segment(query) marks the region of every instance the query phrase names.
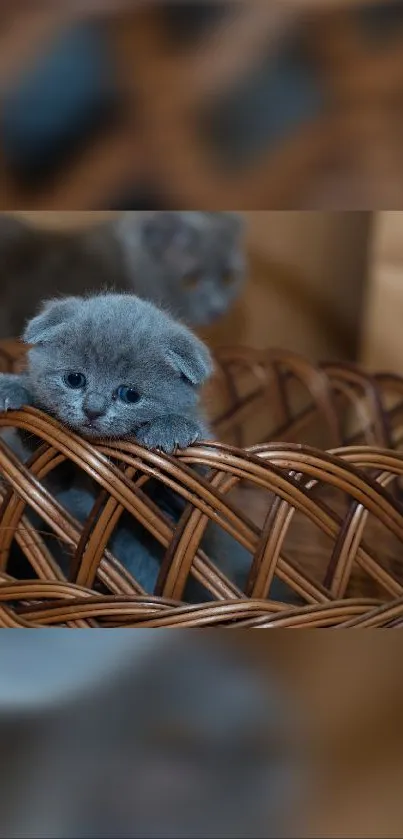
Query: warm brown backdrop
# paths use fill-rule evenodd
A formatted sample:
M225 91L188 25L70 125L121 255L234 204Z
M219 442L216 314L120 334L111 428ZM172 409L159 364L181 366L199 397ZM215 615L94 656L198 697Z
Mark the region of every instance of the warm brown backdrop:
M360 633L350 630L339 633L326 630L291 633L278 629L274 634L262 633L247 638L250 648L260 649L266 662L275 660L288 679L300 714L306 714L308 736L319 773L315 780L302 831L305 838L346 839L400 839L403 835L403 802L401 792L402 775L403 729L401 723L401 711L403 699L403 678L401 664L403 653L403 639L399 632L390 634L369 630Z
M403 211L386 211L375 214L375 218L370 256L370 272L364 311L361 356L362 362L370 368L385 369L402 374L403 370Z
M237 343L259 348L278 346L302 353L313 360L327 358L349 359L355 357L359 335L367 268L367 257L372 218L370 213L277 212L258 211L246 212L248 248L251 261L249 281L242 297L231 312L217 325L202 334L214 346ZM32 223L49 226L79 227L113 215L105 212L24 212Z

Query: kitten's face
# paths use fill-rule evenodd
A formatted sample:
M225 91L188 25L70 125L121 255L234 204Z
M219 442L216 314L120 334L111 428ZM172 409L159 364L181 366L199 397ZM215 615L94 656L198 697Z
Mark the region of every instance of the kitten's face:
M240 217L232 213L168 212L155 214L144 223L142 233L142 246L152 263L152 276L155 270L159 287L153 287L151 275L145 277L146 282L140 293L151 298L155 296L172 311L191 325L200 326L208 325L225 314L239 294L245 278L246 262L243 240L243 226ZM131 245L130 227L135 223L129 214L123 221L125 248L138 247L138 241ZM135 279L137 285L140 279L136 274Z
M89 437L123 437L133 434L138 427L164 415L184 413L197 402L197 376L205 377L208 365L208 355L203 345L187 331L151 305L131 296L105 295L86 300L72 297L53 305L28 326L25 340L35 344L29 355L29 373L36 402L65 425ZM55 309L65 304L64 311L55 315ZM33 324L34 340L29 333Z
M181 296L180 306L183 318L196 326L207 326L226 314L232 304L238 296L241 290L244 278L244 261L241 253L235 251L226 254L216 253L204 254L203 260L198 260L196 255L189 261L188 268L177 276L178 292Z
M217 219L218 214L204 214L201 223L189 225L188 234L183 236L183 249L178 258L178 272L176 276L177 289L182 298L182 309L184 318L198 326L208 325L224 315L238 296L240 292L245 278L246 262L241 240L241 231L232 218L228 219L225 214ZM190 224L185 218L184 224Z
M284 812L286 795L293 792L293 762L285 736L288 713L282 706L284 698L275 682L269 691L252 666L248 667L235 650L227 657L226 651L208 644L188 643L171 656L166 650L166 662L155 662L144 682L138 689L142 734L135 738L142 768L136 786L136 818L143 817L143 833L139 830L138 835L187 837L260 837L277 836L280 824L286 820ZM151 812L154 789L158 789L159 805L156 813Z
M150 656L135 678L128 675L114 691L114 696L103 696L98 707L91 702L91 720L86 721L84 735L77 740L77 750L87 740L85 773L90 782L79 786L81 800L80 835L127 838L174 839L236 839L278 836L287 819L289 807L296 802L296 758L290 716L282 690L275 679L264 681L261 673L247 663L234 644L231 652L220 644L186 639L186 633L178 643L167 644ZM71 757L72 765L81 765L74 753Z

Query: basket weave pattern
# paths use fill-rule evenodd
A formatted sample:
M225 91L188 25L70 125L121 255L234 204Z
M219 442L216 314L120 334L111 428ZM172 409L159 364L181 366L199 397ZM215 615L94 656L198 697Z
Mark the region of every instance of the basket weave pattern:
M0 426L23 429L43 441L26 466L21 464L4 441L0 440L1 499L0 518L0 627L67 626L71 627L126 626L171 627L389 627L403 624L403 507L402 500L403 378L387 375L370 376L351 366L325 365L316 367L292 354L235 349L219 353L217 371L205 396L219 443L198 444L174 457L148 451L128 442L89 443L34 408L0 415ZM154 594L149 596L106 547L124 509L143 524L166 549ZM99 496L84 526L74 520L41 482L66 459L87 472L99 485ZM209 519L223 527L250 552L250 569L245 591L240 591L214 564L199 547ZM173 524L143 491L150 477L170 487L188 503L177 525ZM66 580L40 533L26 516L29 507L39 514L56 537L68 545L72 555L70 580ZM17 580L9 575L8 562L14 538L34 570L36 579ZM214 601L190 606L182 600L188 574L192 574L213 594ZM275 575L291 587L301 601L297 606L268 600L268 591ZM0 350L0 370L18 370L24 354L18 344L7 343ZM194 465L208 467L208 475L201 478L193 470Z

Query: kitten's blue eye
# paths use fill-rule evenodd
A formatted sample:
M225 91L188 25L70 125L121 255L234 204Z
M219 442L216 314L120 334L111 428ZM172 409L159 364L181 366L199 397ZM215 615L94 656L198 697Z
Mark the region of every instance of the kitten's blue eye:
M64 382L69 388L74 389L81 389L85 387L86 383L86 378L82 373L70 372L63 377Z
M133 404L140 400L140 396L136 390L127 386L122 385L118 389L116 393L118 398L122 401L127 404Z

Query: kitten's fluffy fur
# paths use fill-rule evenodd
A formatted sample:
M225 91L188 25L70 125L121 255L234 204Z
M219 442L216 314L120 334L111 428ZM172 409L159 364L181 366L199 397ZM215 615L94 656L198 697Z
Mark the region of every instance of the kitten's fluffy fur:
M66 298L46 304L40 314L30 321L24 333L24 341L33 346L28 354L28 388L34 404L54 415L63 423L77 431L91 437L133 437L146 446L172 452L176 446L184 448L207 432L198 409L198 389L212 371L209 350L190 331L153 305L132 295L107 294L86 298ZM81 374L85 385L76 389L69 387L65 377L70 373ZM121 386L131 388L138 400L129 404L118 397Z
M211 372L212 364L208 349L188 329L154 306L132 295L107 294L86 298L66 298L45 303L39 314L28 323L23 338L31 347L28 354L28 371L22 376L4 374L0 376L0 409L8 410L31 404L46 411L77 432L92 438L114 438L131 437L144 446L169 452L186 447L198 439L212 437L199 408L199 389ZM147 591L153 591L164 551L148 532L124 515L111 541L110 548ZM251 557L236 541L215 526L209 526L202 546L237 585L244 586ZM76 518L83 522L90 512L96 496L96 490L89 481L76 476L71 483L65 480L50 489ZM177 522L185 503L160 486L151 483L148 492L173 520ZM121 387L132 389L137 400L129 404L119 397ZM83 377L80 387L72 388L66 378L72 374ZM193 585L192 599L206 599L203 593Z
M57 295L71 295L104 291L108 288L133 293L162 306L192 326L206 325L225 313L239 293L245 276L245 260L242 217L235 213L179 212L126 212L112 219L79 232L66 232L37 229L16 218L0 213L0 338L20 336L27 320L33 316L42 300Z

